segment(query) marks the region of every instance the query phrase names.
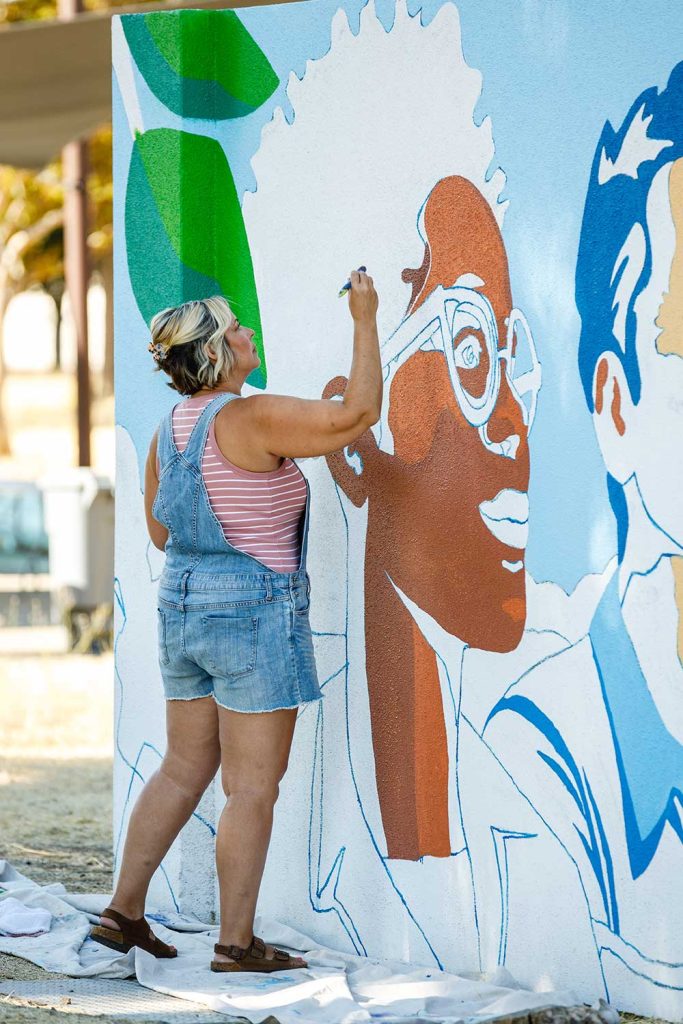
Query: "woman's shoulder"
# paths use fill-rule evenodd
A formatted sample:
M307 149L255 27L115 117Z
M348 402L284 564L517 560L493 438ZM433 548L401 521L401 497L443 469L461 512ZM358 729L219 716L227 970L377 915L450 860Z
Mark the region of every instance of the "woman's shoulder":
M251 402L252 396L231 395L220 407L217 411L215 416L216 420L224 423L244 421L245 422L249 415L249 406Z
M237 396L223 405L216 414L212 429L214 442L224 458L234 466L245 468L249 467L248 471L260 474L267 473L279 473L293 465L290 459L279 460L276 465L271 465L274 457L262 449L255 440L254 422L248 407L255 396Z

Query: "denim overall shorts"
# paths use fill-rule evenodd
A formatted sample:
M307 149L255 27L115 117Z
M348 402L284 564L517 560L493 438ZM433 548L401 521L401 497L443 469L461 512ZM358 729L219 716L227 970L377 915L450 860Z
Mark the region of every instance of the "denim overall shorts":
M226 403L239 396L221 392L201 412L184 451L180 453L172 437L172 410L160 423L157 446L160 465L158 490L151 514L168 529L165 565L159 581L157 605L159 662L167 700L190 700L211 695L223 707L237 712L255 713L295 707L321 698L309 620L310 580L306 568L310 497L308 481L299 568L293 573L279 573L229 543L210 504L200 466L211 420Z

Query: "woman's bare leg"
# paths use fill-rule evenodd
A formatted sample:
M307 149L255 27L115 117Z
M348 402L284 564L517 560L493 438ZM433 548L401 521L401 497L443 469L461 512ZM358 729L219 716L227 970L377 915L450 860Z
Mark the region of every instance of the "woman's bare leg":
M127 917L138 918L143 915L147 891L152 877L179 832L189 819L205 790L218 771L220 763L220 747L216 706L213 696L185 701L171 700L166 701L167 749L159 769L149 778L139 796L130 817L117 885L110 905ZM111 919L101 918L103 926L117 930L119 926Z
M252 939L255 910L272 828L273 810L279 791L279 783L286 771L296 719L297 708L262 713L246 714L231 711L218 706L222 778L227 800L219 821L216 846L216 859L220 893L220 944L247 947ZM265 954L271 958L274 950L269 945ZM214 959L228 961L228 957L217 954Z

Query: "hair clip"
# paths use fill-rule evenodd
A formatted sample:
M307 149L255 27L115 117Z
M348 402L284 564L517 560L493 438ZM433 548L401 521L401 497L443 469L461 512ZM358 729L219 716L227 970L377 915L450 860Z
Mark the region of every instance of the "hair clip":
M157 363L160 363L164 357L166 353L164 348L160 342L151 342L148 346L148 350L152 353L153 357Z

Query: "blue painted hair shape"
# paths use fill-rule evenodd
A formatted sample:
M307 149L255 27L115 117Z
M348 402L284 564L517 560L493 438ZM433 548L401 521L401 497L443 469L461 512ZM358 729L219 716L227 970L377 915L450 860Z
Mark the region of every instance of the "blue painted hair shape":
M659 93L655 86L645 91L635 100L619 130L615 131L608 121L604 126L592 165L581 229L575 280L576 304L582 321L578 353L579 370L588 408L594 411L593 382L596 365L603 353L613 352L621 362L633 401L637 404L640 399L641 381L636 352L636 301L649 282L652 264L652 252L646 216L647 199L654 177L661 168L683 156L683 60L673 69L666 88ZM630 292L625 299L624 333L623 342L615 336L615 306L628 259L622 250L635 225L640 225L645 241L644 262ZM617 519L619 558L623 556L628 521L625 497L621 485L608 474L608 494Z

